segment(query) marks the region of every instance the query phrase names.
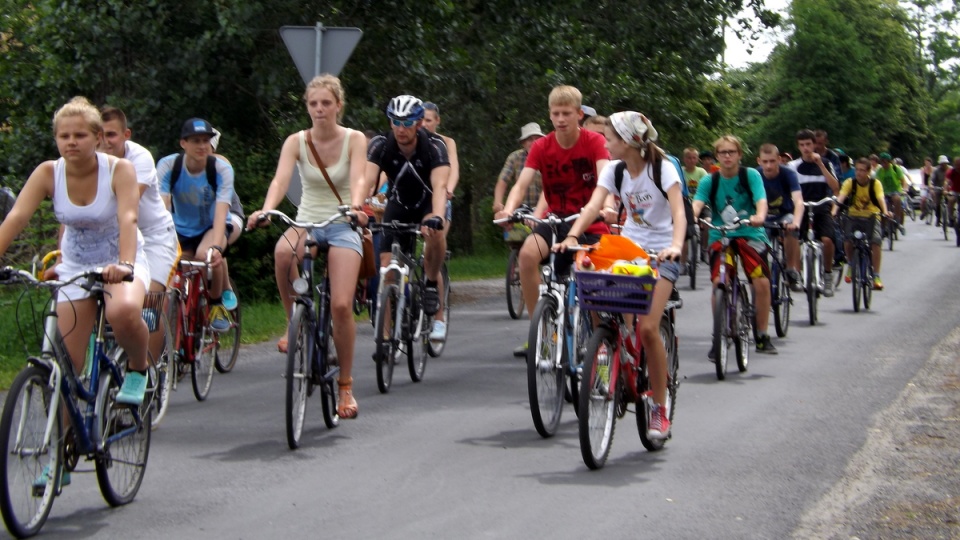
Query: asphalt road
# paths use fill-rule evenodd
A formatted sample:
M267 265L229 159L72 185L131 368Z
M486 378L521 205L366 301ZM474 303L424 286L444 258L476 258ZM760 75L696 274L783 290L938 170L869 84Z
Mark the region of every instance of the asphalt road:
M923 224L908 223L908 237L884 255L883 276L887 290L875 294L871 312L853 314L849 285L842 285L835 298L821 301L820 324L812 329L803 318L806 304L798 298L788 338L776 341L779 356L751 355L750 371L739 375L733 362L727 380L719 383L706 356L710 335L709 292L680 287L685 304L679 315L681 377L673 435L662 452L650 453L641 447L632 413L620 420L606 468L590 472L581 461L573 408L567 405L557 437L542 440L533 428L527 403L525 367L510 351L526 338L527 322L509 320L499 287L495 298L461 283L461 303L455 306L446 356L429 364L423 383L410 383L404 366L398 366L392 391L382 396L376 390L370 326L360 325L354 378L361 415L331 431L324 427L317 397L311 399L302 448L290 452L284 436L282 357L272 343L246 347L233 374L216 375L208 402L197 403L184 379L161 428L154 433L147 474L135 502L112 510L101 500L94 474L78 474L56 503L42 534L47 538L254 538L291 536L373 538L502 538L539 537L782 538L792 536L803 516L835 485L871 430L883 427L883 412L928 358L933 346L960 324L956 264L960 250Z

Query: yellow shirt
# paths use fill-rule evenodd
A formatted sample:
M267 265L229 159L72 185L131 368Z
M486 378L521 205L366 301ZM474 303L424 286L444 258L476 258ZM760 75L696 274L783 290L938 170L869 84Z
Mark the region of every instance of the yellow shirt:
M880 214L881 209L873 204L868 187L856 185L857 188L851 199L851 190L856 182L854 178L845 181L840 190L840 195L844 196L846 201L850 201L850 206L848 210L849 217L868 218ZM879 181L875 179L870 180L877 201L883 200L884 193Z

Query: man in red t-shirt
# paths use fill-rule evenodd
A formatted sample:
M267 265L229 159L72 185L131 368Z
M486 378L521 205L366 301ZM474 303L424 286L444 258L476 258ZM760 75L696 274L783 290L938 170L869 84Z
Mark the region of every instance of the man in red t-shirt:
M583 115L581 108L582 96L579 90L571 86L556 86L549 95L549 109L554 131L534 143L519 178L511 190L503 210L497 214L497 218L509 217L521 204L529 184L538 170L541 174L543 193L550 211L562 218L577 213L589 201L596 186L599 172L609 161L604 135L580 128L579 121ZM524 301L531 316L537 302L540 281L539 266L550 253L552 235L549 227L540 225L528 236L520 250L519 263L521 287ZM592 225L580 239L582 243L596 242L597 235L608 232L607 225L598 222ZM572 264L572 254L557 254L556 269L558 275L566 274ZM559 226L557 240L563 241L573 222ZM525 355L525 346L515 350L515 355Z

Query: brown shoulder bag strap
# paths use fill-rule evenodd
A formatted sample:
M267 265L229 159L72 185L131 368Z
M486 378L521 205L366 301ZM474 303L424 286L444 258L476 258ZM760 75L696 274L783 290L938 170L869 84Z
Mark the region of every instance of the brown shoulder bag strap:
M331 180L326 170L325 164L321 159L314 145L313 144L310 130L309 129L305 131L306 142L316 162L318 167L329 186L338 200L339 204L342 206L343 202L337 190Z

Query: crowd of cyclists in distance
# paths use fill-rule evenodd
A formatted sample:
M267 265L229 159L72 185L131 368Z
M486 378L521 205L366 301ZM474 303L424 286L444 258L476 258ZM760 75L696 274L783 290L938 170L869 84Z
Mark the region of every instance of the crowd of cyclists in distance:
M228 158L215 153L220 135L207 119L191 118L183 122L179 143L182 151L156 160L144 147L134 142L123 111L78 97L63 105L53 117L53 131L60 158L40 164L28 179L0 228L0 255L4 254L46 197L50 199L61 227L60 258L52 273L64 278L101 267L106 285L106 316L130 361L117 402L139 405L146 395L148 356L156 357L163 338L149 333L140 313L146 293L168 288L179 259L207 262L212 269L210 327L215 333L229 330L237 296L231 289L225 253L244 228L264 227L288 191L298 170L302 192L295 221L318 223L339 213L349 219L307 232L292 225L281 234L274 251L276 284L289 322L298 270L308 236L327 249L333 338L339 370L336 412L343 419L356 418L360 409L352 391L356 326L352 313L358 275L364 256L363 228L372 220L419 224L424 248L422 310L434 318L428 333L430 342L443 343L447 336L441 268L447 252L446 238L451 224L451 200L459 178L456 142L435 132L440 123L439 107L407 94L392 98L386 108L387 130L364 133L341 125L346 101L339 78L324 74L309 81L303 96L310 127L286 137L262 206L245 217L234 190L235 174ZM493 210L497 219L510 218L525 204L537 215L580 216L560 225L556 241L546 225L535 226L519 248L521 294L530 313L536 305L541 277L539 267L553 251L558 274L569 274L573 261L569 248L595 243L616 224L620 234L655 256L659 276L649 312L636 317L635 332L647 353L654 401L646 435L654 439L669 439L666 354L657 326L679 276L687 272L685 243L700 234L715 283L721 259L720 231L697 228L697 221L711 219L714 226L741 225L727 233L754 288L756 353L778 353L767 329L771 303L768 222L784 223L787 276L794 291L802 291L799 234L811 226L828 262L843 258L837 244L860 230L874 246L874 287L880 291L880 216L903 220L901 198L909 185L907 172L886 153L854 160L840 149L829 149L826 132L801 129L796 135L797 158L769 143L758 147L756 167L743 161L745 150L737 136L718 137L710 150L684 149L679 160L658 146L658 133L649 117L634 111L615 112L604 118L582 103L581 93L572 86L556 86L547 97L552 131L545 135L535 122L520 128L519 149L508 156L494 189ZM60 331L77 373L82 369L95 306L87 291L74 285L59 290L57 310ZM941 155L935 167L930 159L922 170L922 185L929 188L930 204L923 209L953 223L960 180L960 156L953 165ZM838 205L821 205L805 213L804 204L832 197L849 207L842 232L834 223ZM397 238L387 229L377 243L386 247L397 241L408 247L415 237ZM826 264L824 296L833 296L833 264ZM379 254L378 267L390 264L391 252L386 248ZM948 216L941 215L940 197L949 197ZM288 333L277 342L279 352L288 351Z

